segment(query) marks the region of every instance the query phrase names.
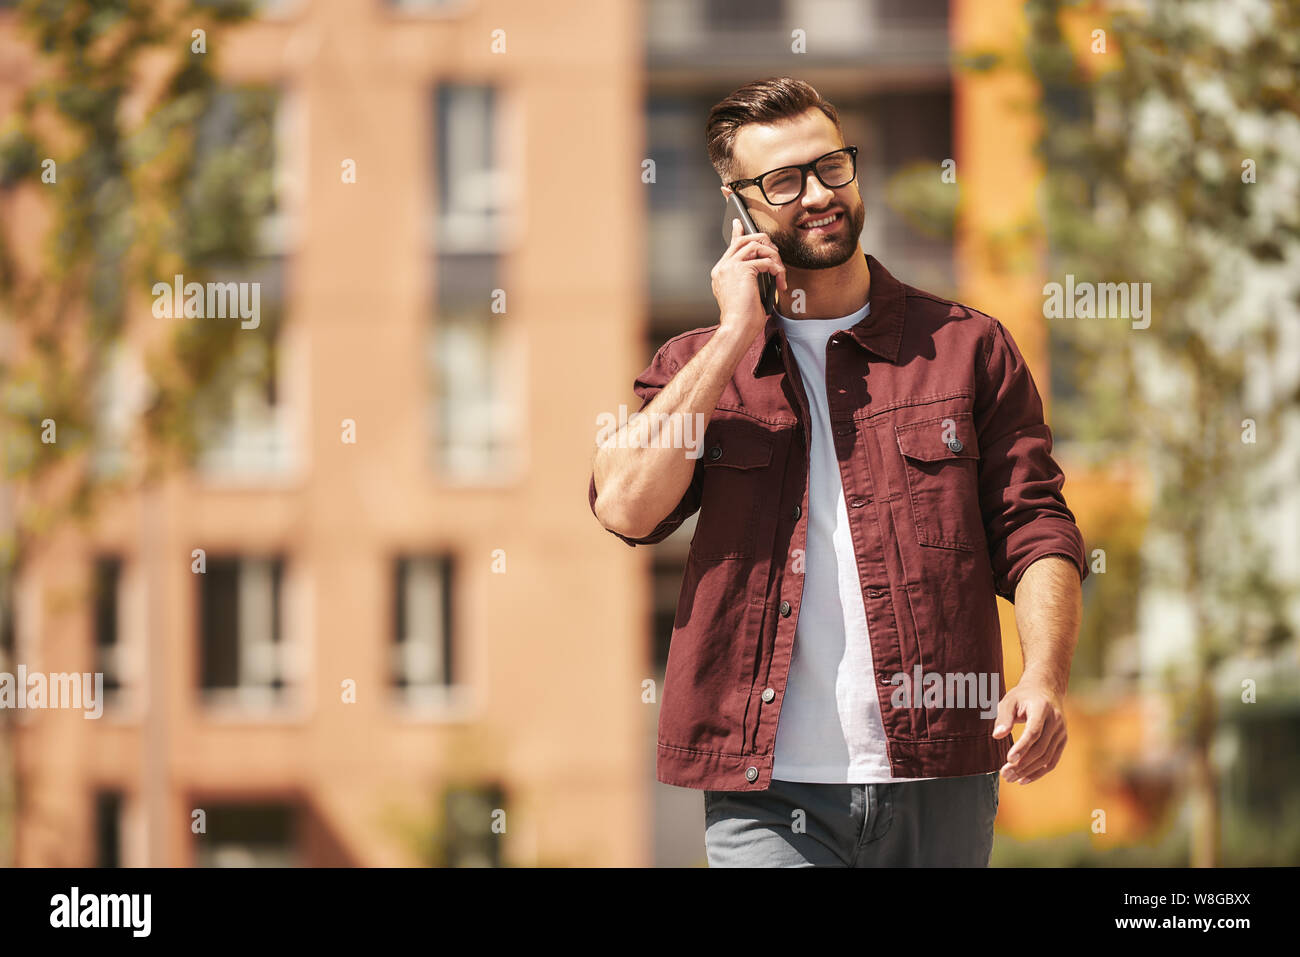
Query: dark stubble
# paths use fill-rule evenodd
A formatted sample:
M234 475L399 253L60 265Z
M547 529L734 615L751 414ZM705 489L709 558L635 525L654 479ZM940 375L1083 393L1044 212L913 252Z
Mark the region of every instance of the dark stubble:
M833 204L832 208L843 207L848 221L847 228L842 226L834 239L815 239L797 227L781 230L773 230L769 234L778 251L782 261L786 266L808 270L832 268L842 264L858 251L860 237L865 220L864 205L859 198L850 206L843 203ZM801 219L814 218L801 215Z

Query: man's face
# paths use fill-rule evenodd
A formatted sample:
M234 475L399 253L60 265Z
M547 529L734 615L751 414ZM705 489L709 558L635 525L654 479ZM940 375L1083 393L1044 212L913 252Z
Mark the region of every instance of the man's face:
M856 180L835 190L824 187L813 172L808 174L803 194L793 202L773 208L756 185L740 190L757 229L769 234L786 266L804 269L823 269L838 266L859 252L859 239L866 215ZM830 119L817 108L811 108L799 117L774 124L749 124L740 129L733 148L733 166L736 179L755 177L778 167L806 163L845 145ZM808 224L825 218L836 214L835 221L825 227L808 228Z

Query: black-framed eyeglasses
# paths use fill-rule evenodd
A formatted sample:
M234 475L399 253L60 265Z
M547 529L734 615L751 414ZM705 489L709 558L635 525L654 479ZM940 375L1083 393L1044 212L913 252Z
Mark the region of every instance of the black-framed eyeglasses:
M828 153L806 164L782 167L768 171L755 178L738 180L727 184L728 188L735 191L751 185L757 185L768 203L773 206L781 206L796 201L805 189L807 173L813 172L824 187L831 189L846 186L856 178L856 158L858 150L857 146L848 146Z

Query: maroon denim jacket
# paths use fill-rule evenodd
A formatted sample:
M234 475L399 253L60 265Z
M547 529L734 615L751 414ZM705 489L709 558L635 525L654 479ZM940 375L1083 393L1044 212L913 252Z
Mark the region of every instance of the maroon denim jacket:
M901 697L898 675L995 675L998 700L1006 691L996 594L1012 601L1018 581L1033 561L1054 553L1074 561L1082 580L1088 573L1082 537L1062 494L1064 475L1051 455L1052 439L1030 371L1005 326L989 316L901 283L869 255L871 314L828 341L826 375L830 416L860 580L892 775L903 777L958 776L998 770L1013 740L990 736L995 722L977 707L946 707L919 694ZM646 537L635 539L612 532L630 545L659 543L699 509L670 643L658 729L657 779L668 784L709 790L763 790L770 784L776 735L800 611L808 502L810 412L803 386L778 321L772 317L738 365L709 420L691 484L677 507ZM666 341L633 385L643 408L716 332L717 325L684 333ZM588 497L594 514L596 488L593 474Z

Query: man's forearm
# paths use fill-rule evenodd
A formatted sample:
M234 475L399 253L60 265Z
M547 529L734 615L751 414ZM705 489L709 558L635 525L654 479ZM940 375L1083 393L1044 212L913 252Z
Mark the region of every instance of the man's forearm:
M1050 555L1039 559L1029 566L1018 583L1015 594L1016 619L1024 660L1024 676L1036 677L1061 696L1066 693L1072 658L1076 647L1082 609L1082 599L1079 572L1073 562L1061 556Z
M650 440L654 416L668 414L683 421L700 413L706 425L738 362L751 343L727 327L719 329L694 357L680 370L643 410L597 449L592 467L597 493L595 512L604 526L634 538L648 535L678 504L693 479L695 460L668 442ZM703 441L702 429L695 441Z

